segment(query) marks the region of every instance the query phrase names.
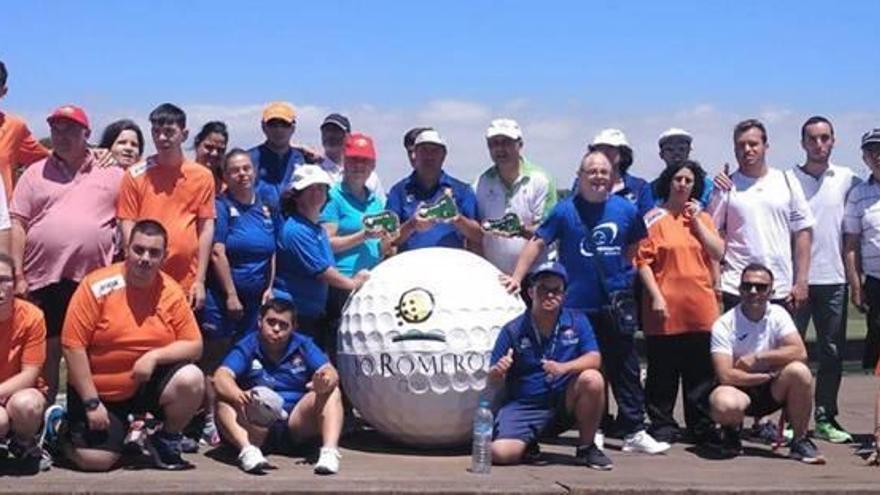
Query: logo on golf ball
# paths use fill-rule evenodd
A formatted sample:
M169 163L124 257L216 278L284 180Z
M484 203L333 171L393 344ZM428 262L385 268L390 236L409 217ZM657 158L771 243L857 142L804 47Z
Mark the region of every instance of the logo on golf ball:
M428 291L421 288L414 288L404 292L401 296L397 305L395 308L397 317L403 321L398 321L398 326L403 326L404 322L412 324L421 323L427 320L433 312L435 305L434 296Z

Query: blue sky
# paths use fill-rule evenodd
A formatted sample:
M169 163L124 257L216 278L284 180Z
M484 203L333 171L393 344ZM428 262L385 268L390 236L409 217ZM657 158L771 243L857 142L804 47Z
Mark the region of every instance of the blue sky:
M880 127L879 7L872 1L822 2L806 1L570 2L482 1L440 2L365 2L347 1L296 2L164 1L142 2L22 2L4 5L0 20L0 57L10 68L10 93L0 106L25 116L39 136L46 133L43 117L53 107L70 101L87 107L98 129L113 119L128 116L143 121L150 108L164 101L175 101L191 114L192 128L214 117L229 122L235 144L250 145L259 140L259 108L267 101L286 98L300 108L298 139L317 144L317 128L325 112L340 110L351 115L355 127L376 135L380 150L380 171L389 183L407 170L398 141L407 127L432 123L450 140L449 170L469 179L489 164L481 134L493 116L518 118L525 128L527 154L559 176L569 175L590 136L603 127L619 126L626 132L636 151L636 171L649 176L657 172L656 135L669 126L686 127L696 135L695 154L711 170L732 157L729 131L738 119L758 115L770 127L771 161L787 168L802 157L796 138L800 122L815 113L828 115L838 126L837 160L861 170L857 135L871 127Z

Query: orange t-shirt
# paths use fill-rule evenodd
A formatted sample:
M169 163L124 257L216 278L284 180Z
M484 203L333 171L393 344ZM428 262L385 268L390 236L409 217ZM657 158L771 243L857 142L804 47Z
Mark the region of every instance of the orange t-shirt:
M0 112L0 172L6 192L7 200L11 200L13 189L13 172L18 165L29 165L49 156L49 151L38 142L33 136L24 121L15 116Z
M651 309L651 298L645 289L642 300L643 331L648 335L674 335L698 331L709 332L719 313L714 289L711 258L690 229L690 221L685 219L683 215L676 215L662 208L655 208L644 216L648 234L639 244L635 262L638 267L649 266L665 299L669 316L663 322ZM704 225L715 231L711 216L701 211L698 216Z
M158 164L154 155L146 161L130 167L122 180L117 205L117 217L122 220L152 219L161 223L168 233L168 253L162 269L188 291L195 280L198 264L198 242L197 223L199 219L215 219L214 192L214 177L206 167L186 159L180 167L171 167Z
M46 327L43 312L36 306L26 301L16 298L13 302L13 314L11 319L5 322L0 322L0 383L4 382L13 376L21 372L23 365L32 365L42 368L46 359Z
M179 285L166 274L160 273L159 279L150 288L138 288L126 285L124 261L94 271L85 277L73 294L64 322L61 339L64 348L86 350L95 387L101 399L108 402L123 401L133 396L138 387L131 374L134 363L145 353L181 340L198 341L201 337L195 318Z

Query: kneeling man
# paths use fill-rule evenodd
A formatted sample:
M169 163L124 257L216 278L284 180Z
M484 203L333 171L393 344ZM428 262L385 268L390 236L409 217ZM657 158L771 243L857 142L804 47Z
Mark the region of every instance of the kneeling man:
M12 258L5 254L0 254L0 441L8 441L10 449L22 463L26 471L34 473L41 468L46 469L50 466L44 459L38 436L46 403L45 394L38 389L38 378L46 358L46 326L42 311L31 303L14 297L15 281Z
M239 465L245 472L258 473L270 467L260 447L281 450L296 443L321 437L323 445L314 470L316 474L336 474L339 469L340 454L337 447L343 424L343 406L338 374L326 356L310 338L295 332L297 317L295 308L288 300L272 299L261 307L259 332L252 332L237 343L214 375L214 383L218 398L217 418L222 438L239 450ZM255 387L266 387L280 395L287 420L279 419L267 427L260 426L247 416L248 407L255 399L251 391Z
M804 344L789 313L781 306L769 303L772 294L773 274L765 265L750 264L742 271L739 289L741 302L717 320L712 328L711 349L713 363L719 384L710 395L711 416L723 427L725 454L736 455L741 452L739 429L745 416L762 417L783 408L785 415L795 433L790 445L790 457L811 464L825 464L825 459L819 453L817 447L806 435L812 407L812 375L805 363L807 354Z
M166 255L167 233L160 223L150 220L140 220L132 228L124 262L96 270L85 277L73 295L65 320L62 335L63 352L68 366L68 433L61 438L63 452L80 469L88 471L108 471L120 460L129 426L128 417L150 413L163 423L146 441L146 447L158 468L172 470L186 469L193 466L180 456L181 431L202 404L205 377L194 363L203 350L200 332L183 290L174 280L159 270Z
M493 350L489 378L497 382L505 380L509 399L497 413L494 439L492 443L492 459L495 464L512 464L520 462L526 454L533 455L537 453L540 435L563 432L576 422L580 441L575 454L579 461L592 469L611 470L613 463L595 443L594 439L604 407L605 385L600 371L601 359L593 330L585 315L562 307L567 278L565 268L560 263L548 262L541 265L533 272L529 289L532 305L524 314L507 323L501 330Z

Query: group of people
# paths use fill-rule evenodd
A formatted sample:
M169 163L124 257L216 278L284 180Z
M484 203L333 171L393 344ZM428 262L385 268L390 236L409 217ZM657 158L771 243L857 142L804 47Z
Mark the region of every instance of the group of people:
M854 305L869 313L864 367L875 367L880 343L880 216L872 213L880 200L880 129L862 137L863 156L873 175L861 182L850 169L829 163L835 135L830 120L817 116L805 121L801 133L806 162L785 172L766 165L767 130L757 119L737 123L732 138L739 168L731 174L727 166L713 180L691 156L693 135L681 129L666 130L657 141L666 169L650 182L629 173L635 156L622 130L605 129L592 140L576 169L572 194L561 200L550 174L523 156L524 134L514 119L493 119L485 134L491 165L472 184L449 175L444 168L448 145L438 130L422 126L407 131L402 142L413 171L386 191L378 175L375 143L339 113L328 114L321 126L322 151L295 142L296 109L287 102L266 105L260 121L266 140L252 149L228 149L229 133L222 121L207 122L193 138L194 161L183 150L189 136L185 111L167 102L148 115L155 155L144 157L145 133L131 120L108 125L96 147L88 145L93 129L84 109L64 104L47 117L52 150L41 145L18 117L0 111L0 345L0 437L14 456L35 472L59 461L89 472L112 470L129 450L145 453L162 469L189 469L182 453L225 442L237 450L241 469L252 473L272 468L265 454L317 439L320 447L315 473L332 474L339 470L338 442L349 414L334 366L337 328L343 304L383 259L403 251L436 246L473 250L499 268L505 288L528 301L526 313L502 327L492 355L489 379L506 382L508 397L498 410L492 452L496 463L515 463L538 456L541 436L577 425L580 441L575 455L589 468L610 469L604 437L622 438L622 451L660 454L682 439L734 456L740 451L743 416L757 417L749 433L777 438L785 433L761 418L781 409L790 430L790 456L809 463L825 462L807 431L815 400L815 436L835 443L852 440L837 420L848 290ZM811 319L817 331L819 367L815 398L802 337ZM260 387L276 392L282 414L267 424L249 413L261 399ZM646 336L647 376L643 386L634 334L641 329ZM66 408L55 404L62 356L67 368ZM681 429L672 415L680 382L683 389L686 429ZM364 218L394 216L396 229L368 226ZM606 396L609 385L617 403L616 417L609 414ZM8 72L0 62L0 97L6 94ZM512 214L515 228L495 228Z

